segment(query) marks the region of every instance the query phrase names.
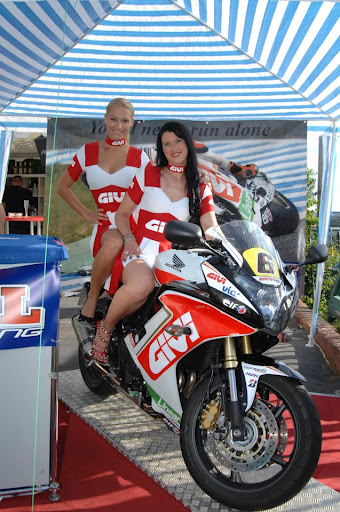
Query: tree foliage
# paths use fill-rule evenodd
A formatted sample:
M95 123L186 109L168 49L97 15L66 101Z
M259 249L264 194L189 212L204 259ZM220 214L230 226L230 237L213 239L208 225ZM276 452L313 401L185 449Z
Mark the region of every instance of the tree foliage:
M319 222L318 211L319 204L315 190L316 178L313 170L307 169L307 201L306 224L306 255L311 245L318 243L318 226ZM327 320L328 314L328 304L333 286L337 277L337 272L334 270L339 260L339 249L336 247L329 246L329 256L326 262L319 308L319 315L323 318ZM313 308L316 279L316 265L311 265L306 268L305 277L305 284L303 300L311 310ZM335 321L334 325L340 333L339 322Z

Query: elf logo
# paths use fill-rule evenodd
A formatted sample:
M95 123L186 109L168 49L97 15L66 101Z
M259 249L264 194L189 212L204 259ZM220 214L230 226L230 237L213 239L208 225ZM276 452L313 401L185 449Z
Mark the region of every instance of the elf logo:
M174 337L164 331L153 341L149 347L149 367L153 375L158 375L167 367L177 360L180 356L188 351L189 345L194 343L199 337L197 330L192 320L191 314L187 312L180 317L174 324L191 327L191 335L188 336L184 335L178 337Z
M145 224L145 227L150 230L155 232L162 233L163 233L166 225L166 222L161 221L153 219Z
M45 308L41 307L29 307L28 303L30 302L30 287L27 285L4 285L0 287L0 328L20 327L27 328L44 328L45 316Z
M102 204L112 203L116 202L121 203L125 195L125 192L102 192L98 197L98 202Z

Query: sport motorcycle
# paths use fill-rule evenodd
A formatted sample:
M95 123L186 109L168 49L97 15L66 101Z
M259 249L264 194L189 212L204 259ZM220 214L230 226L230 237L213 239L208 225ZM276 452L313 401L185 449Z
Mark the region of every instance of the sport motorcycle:
M110 367L104 366L91 358L90 351L95 332L94 328L79 321L79 314L71 319L79 342L79 361L82 377L89 389L98 394L119 392L151 416L161 420L175 433L179 435L182 454L188 470L201 489L220 504L243 511L273 508L291 499L307 484L317 465L321 448L321 427L317 409L303 384L305 377L282 362L272 359L267 351L281 340L289 319L295 314L298 300L297 267L326 261L328 250L324 245L313 246L305 261L293 266L283 263L270 238L253 222L237 220L206 231L207 240L203 238L200 227L191 223L170 220L164 229L165 236L172 244L172 248L159 254L154 265L155 289L144 305L138 311L122 320L113 331L109 347ZM96 320L104 317L112 299L105 291L98 302ZM80 304L86 299L87 282Z

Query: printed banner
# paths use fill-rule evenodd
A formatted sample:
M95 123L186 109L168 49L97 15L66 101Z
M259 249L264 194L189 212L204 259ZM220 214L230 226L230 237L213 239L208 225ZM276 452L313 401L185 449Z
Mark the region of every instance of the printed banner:
M305 247L305 233L307 170L306 144L307 126L304 121L221 121L211 122L179 120L188 127L196 143L197 155L201 169L210 178L213 189L216 215L220 224L237 218L255 221L271 237L283 260L287 262L295 262L303 260ZM103 120L89 119L59 119L55 130L55 120L50 119L48 126L47 155L47 175L53 169L53 190L55 190L61 175L72 160L73 156L82 145L90 141L101 140L105 137L105 126ZM61 237L67 243L83 239L91 234L92 226L88 225L55 194L52 195L50 234ZM155 141L164 120L137 121L131 131L131 144L144 149L152 159L155 154ZM228 167L231 161L241 165L254 164L259 168L258 174L252 179L245 181L229 172ZM93 209L95 206L90 192L81 180L72 187L77 196L88 208Z
M60 269L50 262L45 268L45 264L37 264L0 268L0 350L39 346L55 346L58 332L60 283Z

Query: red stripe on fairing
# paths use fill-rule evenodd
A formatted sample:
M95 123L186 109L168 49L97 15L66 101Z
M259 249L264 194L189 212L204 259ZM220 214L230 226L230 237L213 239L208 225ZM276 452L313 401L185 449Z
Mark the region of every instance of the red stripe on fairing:
M239 204L242 192L242 188L236 183L224 176L220 173L213 170L200 162L199 167L203 173L210 181L212 188L212 192L216 195L222 197L238 204Z
M204 341L229 336L239 336L252 334L257 330L223 312L217 308L198 299L186 296L176 292L169 291L162 294L159 299L170 314L170 320L159 329L152 337L140 353L138 359L142 367L152 380L156 380L173 365L177 363L183 356ZM197 339L191 341L189 336L185 336L185 343L182 339L180 343L173 337L165 341L164 336L164 331L167 326L171 325L189 311L192 321L197 332ZM155 364L161 359L165 362L161 370L156 374L151 370L150 363L150 357ZM170 358L168 354L172 354Z
M155 266L154 268L154 273L157 280L160 285L176 280L184 280L186 279L177 276L169 272L164 271L156 268Z

